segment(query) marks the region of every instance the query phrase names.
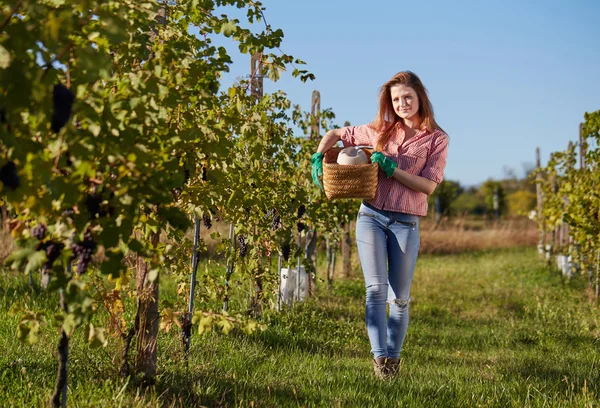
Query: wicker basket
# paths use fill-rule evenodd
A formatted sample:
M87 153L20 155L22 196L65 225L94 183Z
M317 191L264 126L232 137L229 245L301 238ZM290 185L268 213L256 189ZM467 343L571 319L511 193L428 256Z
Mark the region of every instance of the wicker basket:
M342 148L334 147L325 153L323 161L323 181L325 193L328 199L353 198L357 198L371 200L375 198L378 182L378 164L350 165L343 165L337 164L337 158ZM362 148L369 160L374 150L370 148Z

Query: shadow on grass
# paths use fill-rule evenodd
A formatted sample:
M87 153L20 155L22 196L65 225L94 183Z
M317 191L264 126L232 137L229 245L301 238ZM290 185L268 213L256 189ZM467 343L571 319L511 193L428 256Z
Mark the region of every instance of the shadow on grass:
M213 407L246 406L264 406L269 407L292 406L350 406L354 407L391 406L437 406L442 401L449 402L456 401L460 393L454 386L421 385L408 381L384 382L374 379L371 374L365 372L364 376L342 380L343 372L336 371L335 380L324 382L320 384L304 385L302 389L297 389L298 379L293 379L288 384L284 378L276 382L269 382L259 378L255 382L237 381L231 377L218 376L214 371L210 373L187 375L176 374L163 377L152 391L158 395L162 405L172 407L208 406Z
M570 359L559 366L558 362L553 362L552 357L541 357L539 358L529 358L523 361L516 367L505 367L505 374L509 377L520 376L520 382L525 383L529 383L533 380L546 386L554 385L558 388L556 392L568 393L571 392L579 392L586 385L587 391L596 394L600 393L600 371L593 368L593 364L589 361L582 361L578 359Z
M291 387L280 384L250 384L238 381L231 377L218 377L215 372L209 373L197 373L191 374L185 374L175 373L166 375L160 378L156 385L148 390L154 391L164 406L175 407L207 406L214 407L236 406L243 401L245 406L250 406L253 400L257 406L289 406L296 405L306 399L305 395Z
M364 337L364 347L360 348L354 346L354 344L346 344L346 347L338 342L328 342L328 337L321 334L321 338L317 338L316 334L308 338L304 337L301 338L297 335L284 330L270 330L256 336L252 336L249 340L260 343L263 347L270 348L286 352L300 352L313 355L318 354L327 357L353 357L363 354L368 350L368 341L365 332Z

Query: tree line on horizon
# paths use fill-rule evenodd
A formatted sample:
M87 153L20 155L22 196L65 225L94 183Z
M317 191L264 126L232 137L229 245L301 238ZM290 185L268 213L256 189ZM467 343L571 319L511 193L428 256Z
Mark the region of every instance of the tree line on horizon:
M536 207L536 187L531 178L535 168L525 169L525 177L518 177L514 171L507 170L504 178L497 180L490 178L481 184L468 186L460 183L461 181L445 179L428 199L429 207L429 216L438 213L443 217L471 216L489 218L493 219L496 215L496 209L494 205L494 196L497 195L497 202L498 216L512 218L528 216Z

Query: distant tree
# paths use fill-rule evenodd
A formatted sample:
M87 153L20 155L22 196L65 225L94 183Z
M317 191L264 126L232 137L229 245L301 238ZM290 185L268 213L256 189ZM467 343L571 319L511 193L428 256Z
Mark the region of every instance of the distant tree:
M505 190L503 184L499 181L495 181L490 179L482 184L480 191L483 196L485 200L486 209L488 214L494 214L494 197L496 191L498 198L499 213L504 214L506 210Z
M530 191L526 190L520 190L507 195L506 199L508 207L508 214L512 216L526 216L532 210L536 209L536 195Z
M438 186L434 192L434 193L430 195L428 199L430 208L434 209L436 200L439 197L440 210L442 214L447 215L452 215L452 204L456 199L464 190L460 183L456 181L448 180L443 180Z
M452 202L452 211L457 214L470 215L483 215L486 211L486 206L484 197L482 196L477 187L470 187L463 190L461 194Z

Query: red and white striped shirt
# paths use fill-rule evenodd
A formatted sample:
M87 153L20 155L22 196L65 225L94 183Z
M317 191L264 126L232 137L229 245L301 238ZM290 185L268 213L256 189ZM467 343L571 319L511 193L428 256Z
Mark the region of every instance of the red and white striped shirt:
M426 130L421 130L408 140L404 141L404 132L398 128L390 139L382 153L395 161L400 169L412 174L424 177L439 184L443 179L448 149L449 138L443 131L436 129L432 131ZM387 178L380 168L378 176L378 186L375 199L367 202L372 206L382 210L407 213L419 216L426 216L428 211L427 195L409 188L392 177ZM379 137L379 132L367 125L345 127L341 138L345 147L352 146L375 146Z

